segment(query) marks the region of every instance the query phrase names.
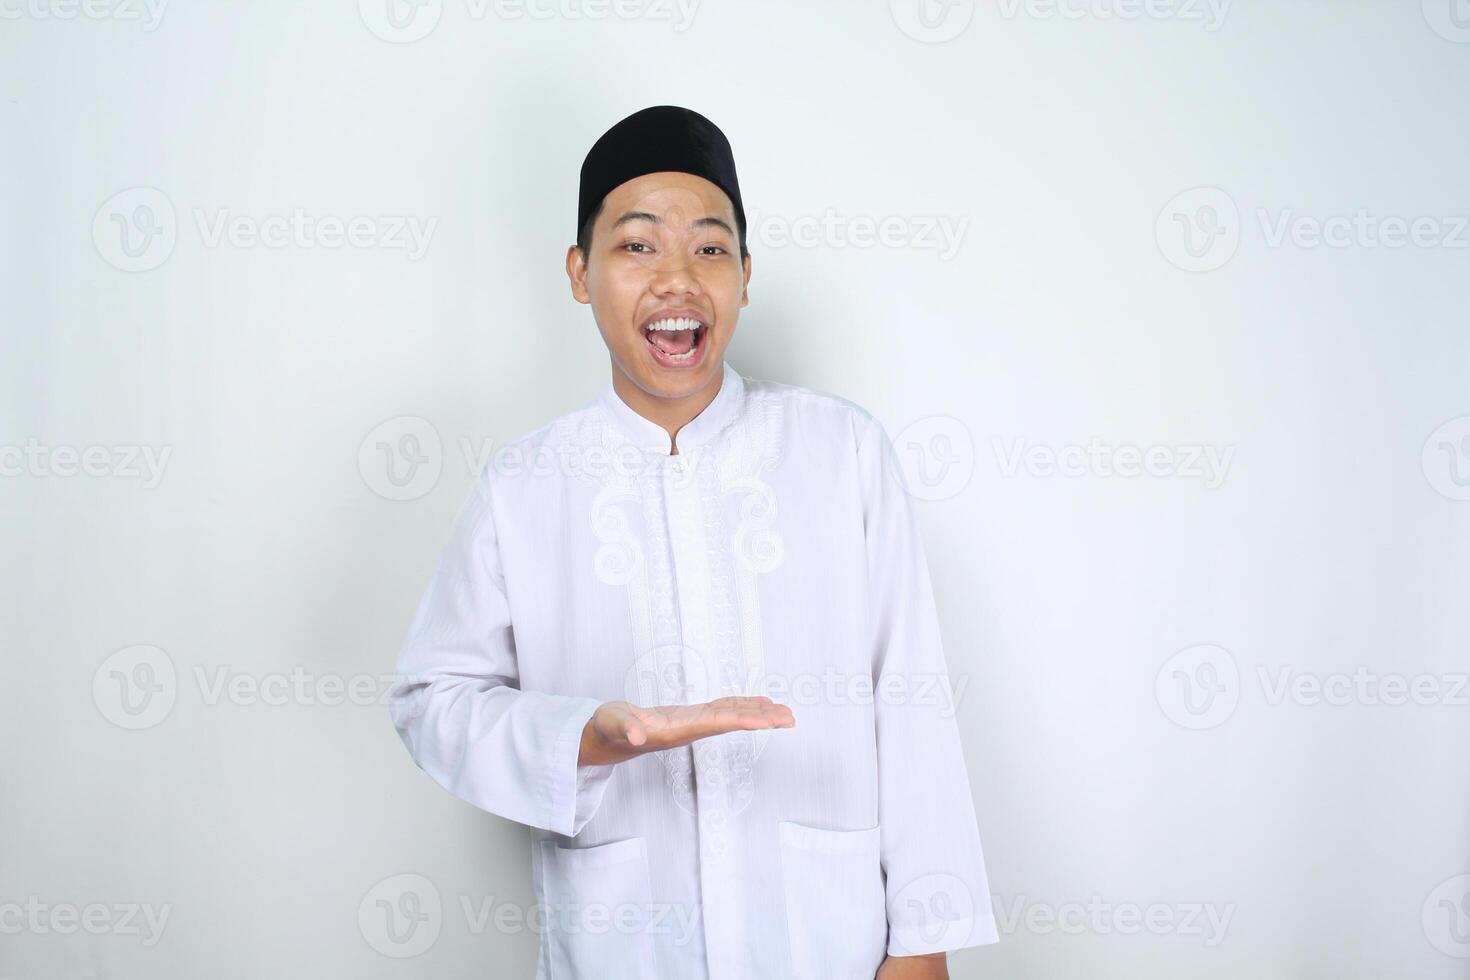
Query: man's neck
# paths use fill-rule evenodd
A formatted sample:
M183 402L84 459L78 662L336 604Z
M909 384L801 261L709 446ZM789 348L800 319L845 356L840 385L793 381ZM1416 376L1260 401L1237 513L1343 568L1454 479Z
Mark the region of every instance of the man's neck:
M614 364L613 369L613 388L626 404L639 414L663 427L670 436L671 454L678 454L676 435L683 426L696 417L714 400L722 387L724 371L717 372L712 382L704 388L689 395L679 398L652 396L636 385Z

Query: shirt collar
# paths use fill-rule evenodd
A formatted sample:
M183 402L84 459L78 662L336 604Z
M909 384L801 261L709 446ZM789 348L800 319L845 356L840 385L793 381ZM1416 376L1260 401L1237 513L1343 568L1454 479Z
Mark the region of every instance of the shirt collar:
M744 403L745 383L743 377L726 361L722 362L722 381L716 396L699 414L680 429L673 440L678 447L680 456L709 441L726 427L735 417ZM670 436L663 426L641 415L623 401L610 380L599 396L598 403L633 443L641 449L669 456Z

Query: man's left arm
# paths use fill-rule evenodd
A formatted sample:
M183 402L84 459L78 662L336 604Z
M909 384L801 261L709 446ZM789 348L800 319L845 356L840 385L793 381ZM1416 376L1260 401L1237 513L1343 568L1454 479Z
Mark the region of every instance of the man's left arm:
M974 805L956 720L953 689L947 669L925 553L914 510L893 445L877 420L857 415L858 464L862 482L869 585L868 601L878 762L880 850L886 881L889 958L877 976L882 980L947 977L944 952L998 941Z

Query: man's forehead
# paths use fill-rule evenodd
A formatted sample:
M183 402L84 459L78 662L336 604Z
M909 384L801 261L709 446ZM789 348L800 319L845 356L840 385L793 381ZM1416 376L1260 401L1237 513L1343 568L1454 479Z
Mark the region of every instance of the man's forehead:
M669 215L667 220L661 215L639 210L632 210L624 212L615 218L611 227L614 230L620 226L642 222L677 228L682 224L686 224L691 231L713 227L723 229L732 236L736 233L728 221L717 215L699 215L697 211L686 221L682 221L683 213L675 208Z
M721 188L696 175L681 173L659 173L641 176L620 185L608 194L604 202L603 213L614 228L633 221L645 221L660 224L699 226L716 225L730 228L733 208L729 198Z

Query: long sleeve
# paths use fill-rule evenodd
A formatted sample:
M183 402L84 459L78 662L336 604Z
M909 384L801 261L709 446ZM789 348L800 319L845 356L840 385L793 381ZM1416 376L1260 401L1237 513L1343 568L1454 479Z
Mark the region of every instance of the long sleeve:
M454 795L480 808L516 822L567 835L576 836L600 805L614 766L577 767L583 727L601 703L597 699L519 690L518 663L494 520L492 470L487 465L460 511L398 657L396 680L389 695L392 720L416 764Z
M865 414L855 418L870 588L868 599L878 760L881 861L886 878L890 955L903 956L939 952L998 941L973 800L954 711L955 707L921 535L893 445L880 423Z

